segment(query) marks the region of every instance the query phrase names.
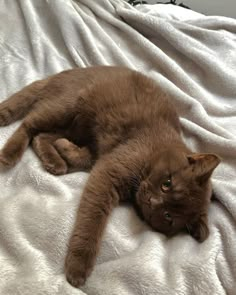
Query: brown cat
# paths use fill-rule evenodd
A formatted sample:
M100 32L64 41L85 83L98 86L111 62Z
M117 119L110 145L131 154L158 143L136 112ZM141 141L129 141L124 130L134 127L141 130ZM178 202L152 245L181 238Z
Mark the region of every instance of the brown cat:
M182 141L180 134L180 123L174 107L166 95L154 81L139 73L126 68L116 67L92 67L90 68L69 70L33 83L0 104L0 126L6 125L18 119L25 117L22 123L5 145L0 154L0 164L5 167L10 167L16 164L31 141L35 151L48 171L54 174L62 174L78 170L88 170L92 168L90 176L82 196L73 233L70 240L65 265L66 278L72 285L77 287L83 284L93 268L103 232L112 209L122 200L129 200L133 202L139 213L154 229L170 236L186 229L199 242L205 241L209 233L207 222L207 212L212 193L210 181L210 176L220 161L215 154L199 154L191 152Z

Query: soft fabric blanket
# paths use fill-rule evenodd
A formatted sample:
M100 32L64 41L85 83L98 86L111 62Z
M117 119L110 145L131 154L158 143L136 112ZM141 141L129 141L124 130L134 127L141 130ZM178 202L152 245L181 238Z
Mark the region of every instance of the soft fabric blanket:
M32 81L72 67L95 65L125 65L150 75L170 93L180 113L184 136L189 146L196 151L218 153L224 160L214 173L213 182L216 200L212 202L209 212L211 236L201 245L185 233L170 239L161 234L154 232L137 217L131 206L123 205L114 211L104 236L101 250L94 271L84 287L78 290L68 284L63 273L63 263L78 204L88 175L84 173L75 173L59 177L53 176L44 171L34 153L29 148L20 163L13 169L0 173L0 295L30 294L61 295L86 294L92 295L185 294L213 295L236 294L236 98L236 20L220 17L209 17L171 5L142 5L134 8L122 0L34 0L1 0L0 5L0 97L2 101L8 96ZM0 129L0 145L2 146L19 123Z

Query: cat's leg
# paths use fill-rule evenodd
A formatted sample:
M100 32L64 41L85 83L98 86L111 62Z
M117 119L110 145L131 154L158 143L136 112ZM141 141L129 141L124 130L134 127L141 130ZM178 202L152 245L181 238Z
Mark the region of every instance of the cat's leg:
M120 154L117 156L117 151L105 156L97 161L92 170L80 202L74 229L71 236L65 263L65 271L67 279L73 286L78 287L84 284L86 279L92 271L100 245L102 236L109 217L113 209L125 195L129 191L133 176L137 171L137 163L127 155L127 149L124 150L124 155Z
M11 167L15 165L22 156L30 141L32 137L29 133L27 127L23 123L13 134L8 140L1 151L0 152L0 166L7 167Z
M93 165L94 161L92 155L90 151L87 147L79 147L68 140L64 138L58 138L54 143L54 145L57 150L61 156L66 162L68 166L68 172L83 171L87 171L91 169Z
M52 130L52 128L48 127L51 125L45 126L47 125L47 121L46 120L41 122L41 124L34 124L35 122L33 118L28 119L30 120L24 120L23 122L19 127L12 135L8 140L1 151L0 152L0 165L6 167L13 167L21 158L24 152L30 143L34 136L35 136L43 131L46 132Z
M65 271L67 279L74 287L78 287L84 284L86 279L90 274L94 265L103 232L112 209L118 204L119 197L117 192L113 186L111 180L104 170L105 167L101 167L102 165L97 164L93 168L87 185L81 199L74 230L70 239L68 251L65 263Z
M0 152L0 165L7 167L12 167L19 161L23 154L25 150L33 138L38 134L44 132L49 132L67 125L69 121L73 118L73 112L75 108L73 101L69 104L65 104L62 100L58 102L59 99L55 96L50 97L46 100L40 101L30 113L26 116L24 120L20 126L7 141L3 148Z
M41 98L37 95L39 91L43 89L43 87L47 84L47 80L40 80L35 82L34 82L24 88L11 96L0 104L0 126L4 126L9 124L24 117L35 103Z
M68 171L67 163L64 160L60 155L54 146L54 142L60 138L64 137L63 136L59 134L45 133L41 133L35 137L32 142L32 146L34 151L41 161L44 168L50 173L56 175L62 175L67 173Z
M33 139L32 144L33 149L37 155L40 159L44 168L50 173L56 175L60 175L72 172L79 171L85 171L90 170L93 164L92 156L88 148L84 147L80 148L59 134L45 133L41 133Z

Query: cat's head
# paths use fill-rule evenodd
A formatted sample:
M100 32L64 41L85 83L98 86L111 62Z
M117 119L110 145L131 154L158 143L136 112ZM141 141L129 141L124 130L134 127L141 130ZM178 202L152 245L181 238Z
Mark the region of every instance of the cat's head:
M212 191L210 177L213 171L220 162L219 157L214 154L192 154L188 155L180 151L167 150L157 157L152 159L151 164L147 167L145 179L141 182L138 190L136 194L136 205L140 214L152 228L169 236L171 236L181 231L186 230L199 242L203 242L209 235L209 231L207 221L207 216L208 206L212 195Z

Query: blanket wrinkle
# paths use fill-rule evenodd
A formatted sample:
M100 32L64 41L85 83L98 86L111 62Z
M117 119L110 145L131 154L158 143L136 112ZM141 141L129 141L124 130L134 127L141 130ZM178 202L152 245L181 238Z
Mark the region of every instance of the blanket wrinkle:
M0 1L0 76L1 82L0 97L1 101L11 94L33 81L70 68L94 65L123 65L143 72L152 77L172 98L180 114L183 136L189 147L196 151L217 153L224 160L213 174L213 185L215 196L209 210L210 237L200 245L188 235L182 233L170 239L152 230L138 218L132 206L122 205L113 212L107 227L95 268L85 285L80 290L72 287L65 279L63 267L67 247L81 195L89 174L82 172L57 177L50 175L44 170L30 147L19 164L11 170L0 171L0 294L9 295L62 295L144 295L173 295L212 295L235 294L236 286L236 197L236 71L236 20L223 17L207 16L173 5L142 5L133 7L123 0L36 0ZM17 122L0 130L0 148L18 126Z

